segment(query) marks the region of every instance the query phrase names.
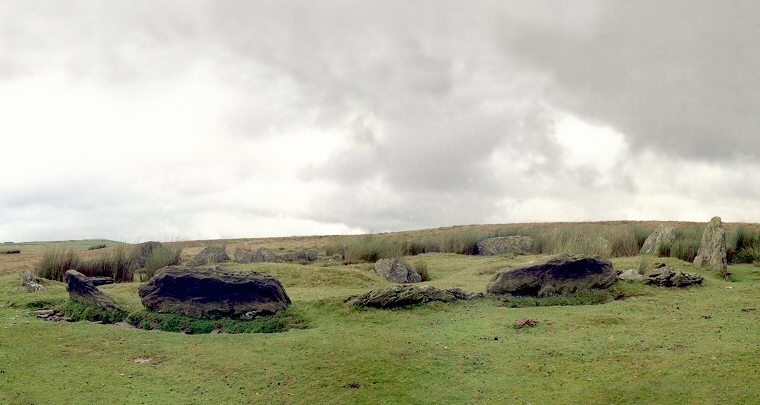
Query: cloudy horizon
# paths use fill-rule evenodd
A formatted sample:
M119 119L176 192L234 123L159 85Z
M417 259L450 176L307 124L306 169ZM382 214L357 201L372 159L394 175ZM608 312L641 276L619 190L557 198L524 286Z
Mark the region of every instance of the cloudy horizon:
M61 240L99 238L128 241L257 237L397 231L467 224L623 220L706 221L716 215L728 222L760 222L760 40L760 2L597 1L417 2L386 1L136 2L36 2L0 1L0 241Z

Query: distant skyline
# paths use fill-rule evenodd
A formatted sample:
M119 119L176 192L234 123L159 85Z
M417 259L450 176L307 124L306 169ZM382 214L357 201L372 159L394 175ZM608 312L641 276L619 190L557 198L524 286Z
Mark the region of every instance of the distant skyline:
M4 1L0 3L0 241L61 240L99 238L128 241L254 237L378 232L485 223L625 220L706 221L717 215L727 222L760 222L760 2L602 1L336 1L176 2Z

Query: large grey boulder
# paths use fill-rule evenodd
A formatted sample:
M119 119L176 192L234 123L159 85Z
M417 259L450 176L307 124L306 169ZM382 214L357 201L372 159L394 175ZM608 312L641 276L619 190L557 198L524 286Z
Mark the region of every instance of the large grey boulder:
M43 291L47 291L47 288L41 285L39 280L31 271L27 270L21 270L20 275L22 285L26 287L29 292Z
M272 251L266 248L260 248L254 251L234 251L234 258L236 262L246 264L251 263L270 262L274 262L278 261L278 256Z
M717 271L724 277L728 278L726 247L726 237L725 232L722 226L722 222L720 217L713 217L703 233L698 252L693 263L696 268L702 268L708 266Z
M532 252L533 240L531 237L523 236L508 236L504 237L500 237L490 238L476 243L475 253L479 255L496 255L503 252L517 251L526 252Z
M284 260L300 260L313 261L317 260L318 256L318 249L308 249L308 250L286 253L280 257Z
M257 317L273 315L286 309L291 302L281 282L273 276L254 272L231 272L218 267L202 267L168 266L159 270L149 281L137 289L143 305L151 311L160 312L180 313L192 317L214 319L224 318L241 319L252 319Z
M610 287L617 279L617 274L609 260L599 256L592 257L583 255L572 256L566 253L549 258L546 262L498 272L487 285L487 293L492 294L510 294L520 296L535 296L539 297L557 295L564 295L587 289L596 288L600 289Z
M154 250L163 248L163 244L159 242L153 241L141 243L134 247L135 256L135 260L138 268L144 268L147 266L147 262Z
M67 284L66 288L72 300L90 306L100 307L109 311L121 311L122 309L108 296L94 286L87 276L75 270L67 270L63 278Z
M390 282L403 284L408 283L418 283L422 281L421 277L413 268L410 264L398 259L381 259L376 262L375 267L375 271L377 275Z
M371 291L361 295L347 298L349 308L360 307L389 308L394 308L420 304L433 301L450 302L456 300L469 300L482 297L484 295L477 293L469 293L464 291L459 288L451 288L444 290L429 286L399 285Z
M231 260L227 254L224 248L220 246L209 246L205 248L188 262L188 266L201 266L205 265L225 262Z
M701 284L704 279L702 275L683 272L661 263L656 266L656 268L648 272L642 280L642 284L650 284L665 287L683 287Z
M639 252L641 254L658 254L661 246L664 244L672 244L676 239L676 234L673 225L669 224L660 224L653 233L648 236Z

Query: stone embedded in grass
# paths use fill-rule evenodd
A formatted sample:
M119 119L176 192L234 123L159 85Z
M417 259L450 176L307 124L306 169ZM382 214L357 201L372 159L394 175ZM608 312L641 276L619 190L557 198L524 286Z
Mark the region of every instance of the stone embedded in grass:
M313 261L317 260L318 256L318 249L308 249L308 250L286 253L280 257L284 260L300 260Z
M542 297L556 295L564 295L591 288L609 288L617 279L617 274L610 261L602 257L593 257L582 255L574 256L564 253L550 258L545 262L499 272L492 279L487 286L487 293L492 294L510 294L518 296L531 296Z
M648 236L639 252L641 254L658 254L661 246L665 244L669 245L676 241L676 236L674 226L670 224L660 224L653 233Z
M421 287L409 285L403 286L393 286L381 289L373 290L361 295L346 298L349 308L360 307L371 307L384 309L401 307L420 304L433 301L448 302L456 300L469 300L482 297L484 295L477 293L469 293L457 288L452 288L444 290L429 286L425 286Z
M252 319L256 317L273 315L286 309L291 302L279 280L270 275L253 272L230 272L218 267L202 267L190 268L183 266L167 266L157 271L153 278L139 287L138 292L143 305L151 311L160 312L178 313L197 318L218 319L222 318L243 319Z
M38 282L40 281L30 270L23 270L20 272L20 276L22 283L22 285L26 287L29 292L44 291L48 290Z
M504 237L496 237L477 242L476 246L475 253L479 255L496 255L500 253L513 251L530 252L532 251L533 240L531 237L523 236L508 236Z
M188 266L201 266L210 264L226 262L231 260L227 254L224 248L220 246L209 246L205 248L192 259L188 262Z
M694 266L699 269L708 265L720 273L723 277L728 278L730 275L727 270L726 237L720 217L713 217L709 223L702 236L698 252L694 260Z
M113 311L122 310L112 299L94 286L88 277L75 270L67 270L64 277L67 284L67 290L71 299L84 305L100 307L108 311Z
M266 248L260 248L254 251L234 251L234 261L243 264L265 262L278 262L278 257L276 253Z
M410 264L398 259L381 259L376 262L375 267L375 271L377 275L390 282L403 284L408 283L418 283L422 281L421 277L413 268Z
M630 282L634 281L641 280L643 276L639 273L637 269L629 269L617 276L621 280Z
M642 280L642 284L651 284L663 287L684 287L701 284L704 279L700 274L687 273L677 270L660 262L656 268L648 272Z
M530 318L526 318L524 319L516 320L513 324L514 328L531 327L537 325L541 322L538 321Z

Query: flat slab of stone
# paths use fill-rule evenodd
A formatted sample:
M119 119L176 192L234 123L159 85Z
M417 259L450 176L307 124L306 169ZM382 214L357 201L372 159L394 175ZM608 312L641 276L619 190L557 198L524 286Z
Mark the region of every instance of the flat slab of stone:
M683 272L665 264L659 264L656 268L648 272L642 279L642 284L649 284L664 287L684 287L701 284L705 278L698 274Z
M665 244L672 244L676 239L676 234L673 225L669 224L660 224L647 238L642 246L639 253L642 254L658 254L661 246Z
M388 309L420 304L433 301L448 302L459 300L469 300L482 297L483 295L479 293L469 293L457 288L452 288L444 290L429 286L399 285L371 291L367 293L354 297L349 297L347 300L349 308L360 307L368 307Z
M94 286L87 276L75 270L67 270L63 278L67 284L66 288L72 300L86 305L100 307L109 311L113 311L122 310L112 299Z
M114 279L110 277L87 277L94 286L112 284L114 283Z
M223 247L219 246L209 246L205 248L188 262L188 266L201 266L206 265L226 262L231 260Z
M418 283L422 281L421 276L415 271L411 265L399 259L381 259L376 262L375 269L376 274L381 277L390 282L402 284L411 283Z
M296 252L290 252L283 255L280 257L284 260L298 260L313 261L317 260L318 256L318 249L309 249L305 250Z
M254 251L245 251L243 250L234 252L234 261L243 264L253 263L268 262L277 262L279 258L276 253L266 248L260 248Z
M531 237L523 236L507 236L505 237L497 237L486 239L477 243L476 246L475 253L479 255L496 255L505 252L517 251L526 252L532 252L533 240Z
M556 295L566 295L581 290L594 288L599 289L608 288L617 281L617 274L609 260L605 258L597 256L592 257L583 255L572 256L566 253L554 256L545 262L498 272L487 285L487 293L492 294L510 294L518 296L531 296L540 297Z
M227 318L236 319L252 319L258 317L273 315L286 309L291 302L279 280L270 275L253 272L231 272L218 267L202 267L168 266L158 270L148 283L139 286L138 291L142 303L147 309L157 312L180 313L191 317L213 319Z

